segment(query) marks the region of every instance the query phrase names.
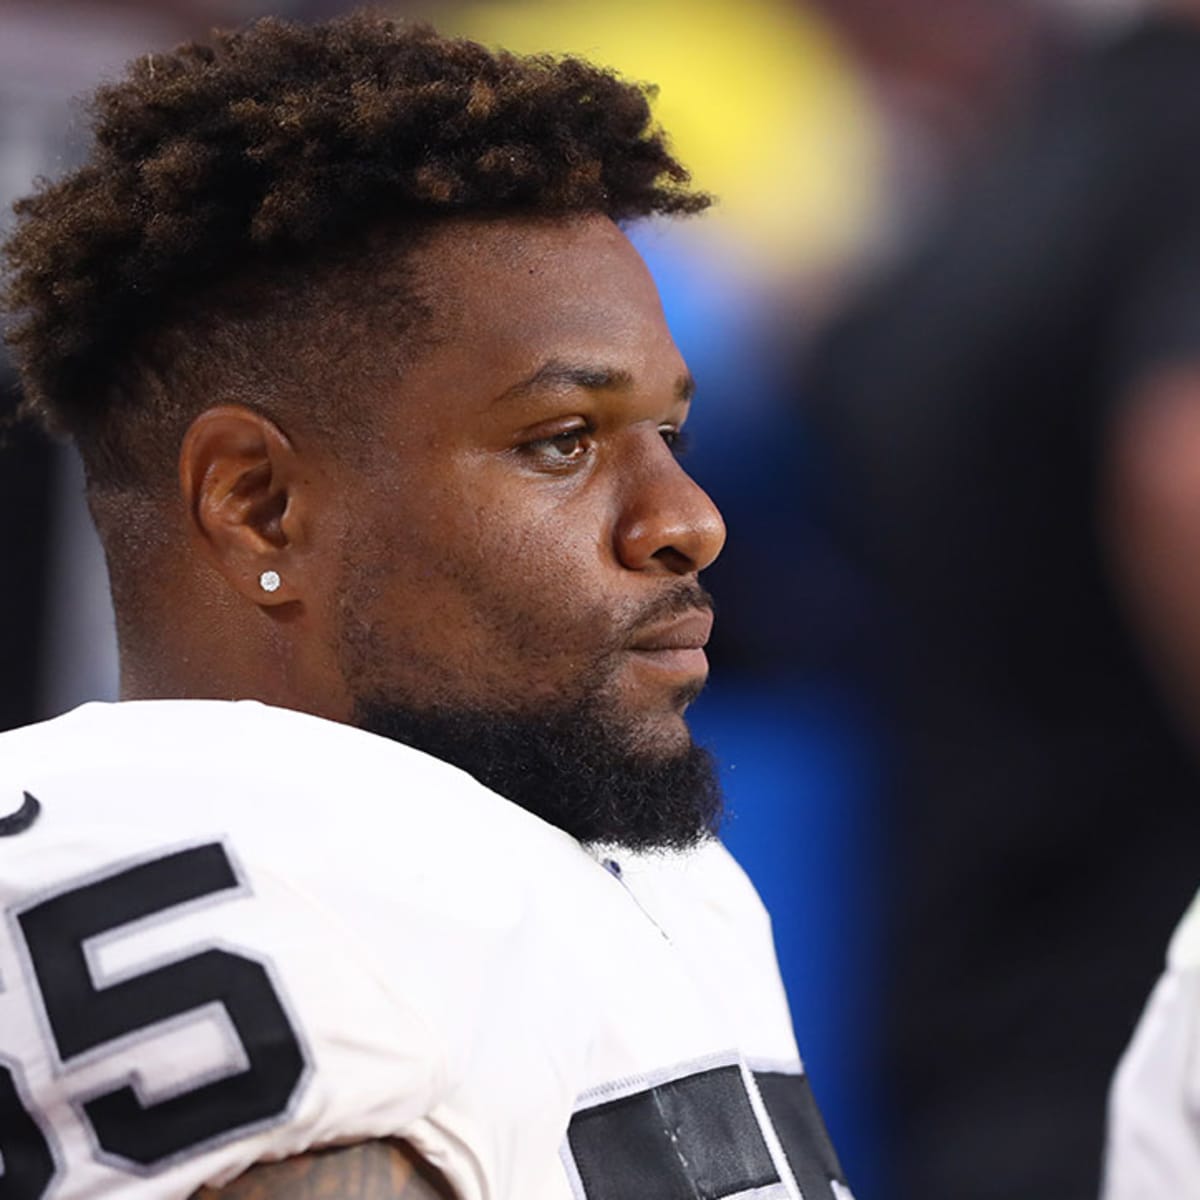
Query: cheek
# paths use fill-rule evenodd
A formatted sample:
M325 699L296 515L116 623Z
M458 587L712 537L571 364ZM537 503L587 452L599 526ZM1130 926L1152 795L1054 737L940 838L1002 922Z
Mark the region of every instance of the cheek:
M494 683L560 690L571 673L587 668L608 648L612 636L613 608L605 593L605 563L600 520L581 518L572 505L548 498L534 505L519 488L478 497L489 489L476 485L470 504L442 489L429 497L427 521L386 524L380 556L389 563L389 584L381 589L379 614L391 631L388 640L404 659Z
M498 512L490 510L475 513L471 545L461 545L459 580L469 587L482 622L522 643L522 649L530 651L529 640L537 638L540 654L571 653L571 648L604 639L610 624L604 589L604 564L598 537L583 523L571 520L564 510L545 512Z

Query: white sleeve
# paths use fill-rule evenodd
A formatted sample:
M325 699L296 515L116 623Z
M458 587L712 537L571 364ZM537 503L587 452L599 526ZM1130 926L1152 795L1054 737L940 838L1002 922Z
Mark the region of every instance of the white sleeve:
M1134 1036L1116 1072L1109 1100L1109 1120L1103 1200L1200 1200L1200 905L1194 903L1172 940L1167 968L1155 987Z
M31 984L0 995L6 1037L21 1064L21 1101L41 1122L58 1164L55 1200L122 1195L168 1200L191 1195L201 1184L221 1185L257 1161L292 1156L323 1144L402 1136L435 1106L445 1086L443 1048L429 1021L380 977L346 921L296 891L280 874L239 859L236 848L218 839L204 839L131 857L56 883L13 910L25 961L16 968Z
M557 1151L577 1096L586 1089L601 1016L637 991L611 976L588 937L601 933L623 963L633 936L656 977L674 984L678 967L662 957L659 935L632 905L614 904L613 882L573 840L436 760L345 726L251 704L181 701L92 707L16 735L0 735L0 787L37 796L40 816L0 850L0 1103L0 1192L19 1141L35 1147L30 1166L36 1186L14 1194L54 1200L184 1200L205 1182L220 1185L256 1161L292 1156L323 1144L402 1136L445 1174L462 1199L559 1196L563 1177ZM665 1030L688 1046L710 1040L700 1017ZM25 1131L18 1140L5 1127L7 1112L17 1111Z

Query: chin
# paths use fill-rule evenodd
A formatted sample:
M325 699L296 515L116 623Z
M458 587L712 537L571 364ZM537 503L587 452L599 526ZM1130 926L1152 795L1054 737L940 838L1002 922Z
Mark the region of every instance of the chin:
M693 744L691 731L682 713L669 713L646 721L633 728L631 747L635 753L654 760L668 760L686 752Z
M695 745L681 713L632 716L594 694L584 702L549 712L520 714L468 709L422 711L377 698L358 702L355 721L360 727L416 747L465 770L490 789L586 843L617 845L635 850L688 848L713 835L720 820L722 803L715 765L707 751Z

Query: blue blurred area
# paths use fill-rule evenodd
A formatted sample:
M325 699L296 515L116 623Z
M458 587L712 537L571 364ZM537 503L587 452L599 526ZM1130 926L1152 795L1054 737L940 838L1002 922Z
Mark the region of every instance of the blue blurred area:
M718 679L691 710L696 738L714 750L720 762L730 813L722 837L754 881L774 919L777 948L802 1054L857 1200L882 1199L881 1112L875 1077L876 1049L863 1032L876 1026L871 1014L878 990L879 916L884 839L878 793L879 757L862 702L835 685L792 683L768 685L753 679Z
M718 618L711 650L714 663L774 680L855 671L868 674L879 627L872 594L834 543L821 507L828 467L805 427L793 338L777 335L779 298L736 261L678 237L678 227L648 224L629 231L656 280L672 332L698 385L688 425L687 471L707 490L724 515L729 532L725 550L703 579L716 597Z

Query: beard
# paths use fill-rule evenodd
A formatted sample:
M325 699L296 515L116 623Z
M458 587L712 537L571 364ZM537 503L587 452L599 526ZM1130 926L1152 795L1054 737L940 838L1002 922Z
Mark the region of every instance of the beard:
M480 783L586 844L612 845L635 851L687 849L715 835L723 809L714 759L707 750L690 741L679 751L653 753L638 748L637 739L613 720L598 693L588 698L542 711L492 712L442 708L419 710L376 698L357 701L353 723L360 728L419 749L468 772Z
M350 566L343 594L338 661L353 701L352 723L361 729L413 747L461 769L493 791L586 844L620 846L634 851L686 849L714 836L721 819L723 803L714 759L686 735L667 746L644 734L636 717L622 716L615 683L621 652L641 629L689 611L711 607L712 599L697 582L683 583L623 616L575 668L567 687L536 703L519 693L468 699L471 681L446 671L430 647L391 639L357 602L352 609L345 598L370 595L369 578ZM546 644L560 644L571 632L545 628L539 608L522 603L522 612L496 618L504 640L533 662ZM680 713L704 686L698 682L681 688L674 698L674 709ZM384 663L407 662L407 683L383 672ZM505 612L489 595L489 612Z

